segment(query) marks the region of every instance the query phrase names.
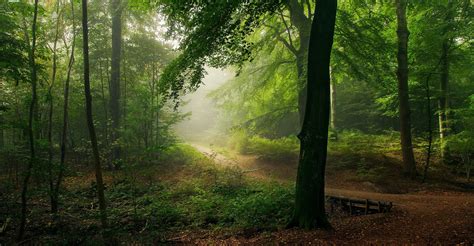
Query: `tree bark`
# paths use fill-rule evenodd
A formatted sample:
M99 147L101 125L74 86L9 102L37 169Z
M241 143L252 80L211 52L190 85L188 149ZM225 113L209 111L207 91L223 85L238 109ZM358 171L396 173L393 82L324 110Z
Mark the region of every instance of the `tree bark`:
M109 88L110 90L110 108L112 124L111 134L112 152L112 161L115 166L120 158L121 149L118 141L120 137L120 122L121 118L120 111L120 73L121 51L121 38L122 26L121 19L122 11L121 0L111 0L112 22L112 48L111 71L111 84Z
M411 132L410 109L409 103L408 74L408 40L409 32L407 26L406 12L407 0L396 0L397 25L398 49L397 59L398 63L397 75L398 83L399 112L401 143L404 167L404 171L413 179L416 175L416 166L413 151Z
M308 56L307 85L308 90L305 115L301 132L298 136L301 144L298 170L296 184L296 195L295 212L292 220L289 226L296 226L309 229L314 228L331 228L325 213L325 196L324 192L328 134L330 99L330 80L329 73L330 57L333 41L337 4L337 0L319 0L317 5L312 23Z
M21 241L24 235L26 225L27 207L27 196L28 186L32 171L33 166L36 160L35 143L35 138L34 129L37 121L37 117L34 117L36 107L37 99L37 72L35 59L36 41L36 28L37 24L38 4L38 0L35 0L34 5L34 11L32 27L32 44L29 53L29 63L31 75L31 87L32 97L29 108L28 127L28 131L30 154L30 159L28 163L23 183L23 186L21 194L21 210L19 232L18 230L17 240ZM27 39L28 44L30 39Z
M92 108L92 99L90 87L89 57L88 37L87 10L87 0L82 0L82 14L83 44L84 82L84 89L86 105L86 110L87 122L94 159L94 164L96 177L97 187L97 194L99 202L100 216L103 230L107 227L107 223L106 204L104 194L104 187L103 183L101 166L96 134L94 125L93 121Z

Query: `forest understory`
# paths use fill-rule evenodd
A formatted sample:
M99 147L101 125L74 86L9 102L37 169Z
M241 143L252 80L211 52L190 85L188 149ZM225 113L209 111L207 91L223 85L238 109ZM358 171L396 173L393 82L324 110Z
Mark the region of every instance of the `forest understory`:
M365 215L351 215L346 211L338 208L331 212L327 203L328 217L334 229L328 231L321 230L285 229L293 204L293 183L296 175L297 159L279 161L260 158L256 155L244 155L203 144L186 145L182 144L167 153L155 163L150 163L139 170L132 168L104 172L104 177L111 222L109 230L102 235L98 233L98 204L93 202L95 195L95 179L92 167L79 162L64 181L61 209L57 216L49 213L49 204L44 195L40 180L33 181L33 187L27 239L20 243L102 244L140 244L249 245L275 243L304 244L314 243L347 244L469 244L474 242L474 236L471 230L474 225L474 191L471 183L466 183L460 178L458 183L443 170L431 174L430 182L422 183L400 175L401 161L394 156L390 157L384 155L364 156L365 165L384 167L370 174L362 174L357 164L361 157L353 154L335 154L328 157L327 184L326 194L348 197L393 202L393 208L390 212ZM15 214L19 214L19 204L8 202L20 186L3 187L1 191L1 217L6 219L2 228L1 242L8 244L15 233ZM2 182L13 178L12 172L2 175Z

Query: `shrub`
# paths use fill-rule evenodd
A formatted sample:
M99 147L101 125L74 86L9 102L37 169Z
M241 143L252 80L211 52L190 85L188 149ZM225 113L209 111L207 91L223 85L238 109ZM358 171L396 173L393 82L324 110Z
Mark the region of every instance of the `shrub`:
M242 130L236 130L234 131L233 131L230 137L228 142L229 148L234 150L238 152L238 153L245 154L249 153L249 138L246 132Z
M255 136L250 139L250 152L257 155L261 158L271 160L285 160L297 158L299 149L299 145L298 140L294 137L287 137L276 139L268 139L257 136Z

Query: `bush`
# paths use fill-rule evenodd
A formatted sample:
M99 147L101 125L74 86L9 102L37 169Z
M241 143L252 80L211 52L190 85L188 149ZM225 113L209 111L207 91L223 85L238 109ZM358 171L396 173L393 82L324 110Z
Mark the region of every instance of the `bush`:
M298 157L299 145L298 140L294 137L287 137L276 139L268 139L256 136L255 136L250 139L249 148L251 149L250 152L259 156L260 158L270 160L283 160L294 159Z
M362 133L362 132L354 130L349 130L338 133L338 139L334 141L329 141L328 147L328 151L332 153L346 153L359 154L382 153L400 150L399 137L399 133L390 131L383 134L377 134L379 135Z
M265 138L258 136L249 136L243 129L238 131L234 131L229 140L228 144L230 148L236 151L241 154L253 154L258 156L263 159L272 160L285 160L297 158L299 149L299 144L297 138L293 136L291 137L286 137L275 139L271 139Z
M249 137L247 133L245 131L241 130L235 130L237 131L233 131L230 137L228 142L229 148L238 152L239 153L244 154L248 154L250 149L249 148Z

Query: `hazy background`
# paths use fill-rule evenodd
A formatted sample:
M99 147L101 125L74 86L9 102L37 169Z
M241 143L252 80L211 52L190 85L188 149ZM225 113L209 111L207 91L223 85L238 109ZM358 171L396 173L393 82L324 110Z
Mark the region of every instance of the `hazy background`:
M206 67L207 74L203 80L203 83L198 90L183 97L184 105L180 107L180 111L184 113L190 112L191 114L188 118L179 123L175 126L176 134L185 141L192 142L208 142L210 137L215 135L217 126L218 116L218 111L211 99L207 95L234 77L234 73L230 71L217 69Z

